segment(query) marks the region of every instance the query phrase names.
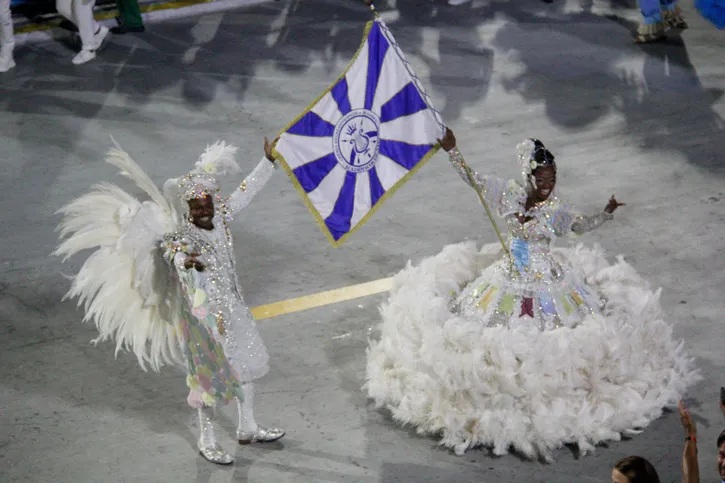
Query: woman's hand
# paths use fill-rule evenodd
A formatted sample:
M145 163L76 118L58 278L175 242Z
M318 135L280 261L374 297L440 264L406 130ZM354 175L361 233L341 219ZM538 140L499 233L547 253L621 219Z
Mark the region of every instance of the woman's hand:
M679 403L679 408L681 423L685 431L687 437L691 438L696 439L696 426L689 413L685 408L684 404L681 400Z
M612 213L620 206L625 206L625 204L624 203L620 203L616 200L614 194L610 199L607 205L604 210L606 212L611 214Z
M276 144L279 139L278 135L271 143L269 142L267 137L264 138L264 149L265 155L268 160L273 163L275 162L275 159L272 153L272 150Z
M443 138L438 140L441 147L443 149L447 152L451 150L456 147L456 139L454 134L450 128L446 128L446 132Z

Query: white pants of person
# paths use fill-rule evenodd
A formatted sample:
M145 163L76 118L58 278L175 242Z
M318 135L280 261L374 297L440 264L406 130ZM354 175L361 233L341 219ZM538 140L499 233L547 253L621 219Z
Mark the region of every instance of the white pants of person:
M73 64L82 64L96 58L96 51L100 48L109 32L108 28L97 23L94 18L93 13L93 9L95 5L95 0L56 0L56 9L63 16L77 26L82 43L82 50L73 60Z
M0 0L0 72L5 72L16 66L13 58L14 42L13 25L10 7L11 0Z

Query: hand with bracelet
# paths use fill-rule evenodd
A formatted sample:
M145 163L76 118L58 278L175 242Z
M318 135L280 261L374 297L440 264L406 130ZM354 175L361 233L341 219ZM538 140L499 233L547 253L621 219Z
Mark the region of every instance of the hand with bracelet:
M697 433L696 426L690 414L686 409L683 402L679 401L680 420L686 434L682 465L683 483L699 483L699 467L697 458L696 433Z
M692 441L696 443L696 426L691 416L685 407L683 402L680 400L679 405L680 419L686 434L686 441Z

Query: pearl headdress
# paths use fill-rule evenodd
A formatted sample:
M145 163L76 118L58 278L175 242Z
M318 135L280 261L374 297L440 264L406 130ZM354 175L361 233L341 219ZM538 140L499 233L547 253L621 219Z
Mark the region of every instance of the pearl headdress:
M536 185L535 177L532 175L533 171L540 167L547 166L552 166L556 170L556 165L553 160L542 163L537 162L535 158L536 152L540 150L547 150L541 142L537 147L537 140L529 138L523 141L517 145L517 156L522 169L522 173L525 183L529 183L535 187Z
M219 189L217 177L237 173L241 171L235 160L235 155L238 150L235 146L229 145L222 141L218 141L212 145L207 147L197 161L193 170L188 174L184 176L167 180L164 186L164 192L183 201L215 195Z

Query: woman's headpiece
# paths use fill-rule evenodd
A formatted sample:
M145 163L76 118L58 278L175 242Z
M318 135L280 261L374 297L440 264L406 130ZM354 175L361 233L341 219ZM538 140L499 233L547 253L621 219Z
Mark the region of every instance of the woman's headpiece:
M522 170L522 174L525 181L530 183L536 187L535 178L532 173L539 168L547 166L552 166L556 171L556 165L554 156L548 151L542 142L536 139L530 138L523 141L517 145L517 154Z

